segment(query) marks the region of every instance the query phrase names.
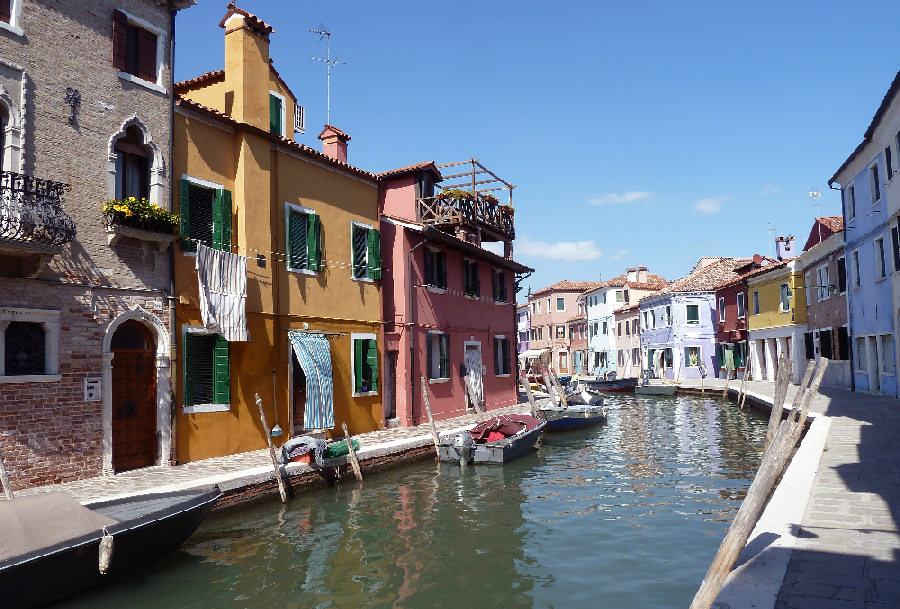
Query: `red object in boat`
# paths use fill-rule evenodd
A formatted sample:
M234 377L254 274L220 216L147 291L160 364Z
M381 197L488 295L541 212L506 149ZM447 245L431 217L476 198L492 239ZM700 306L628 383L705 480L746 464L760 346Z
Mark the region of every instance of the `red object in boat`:
M502 435L501 439L510 437L524 430L530 430L540 425L542 421L532 416L521 414L510 414L497 416L480 423L470 430L470 434L476 442L486 442L495 441L490 437L495 432Z
M488 436L486 440L487 442L491 442L504 439L507 436L497 431L491 431Z

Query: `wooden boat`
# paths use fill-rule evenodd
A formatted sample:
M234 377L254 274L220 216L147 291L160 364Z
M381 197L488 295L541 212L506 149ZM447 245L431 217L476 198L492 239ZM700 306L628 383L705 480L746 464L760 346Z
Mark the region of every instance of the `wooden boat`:
M637 385L634 390L636 394L653 395L661 395L670 396L675 395L677 389L677 385L648 384L646 385Z
M581 382L586 383L590 389L605 392L630 392L634 391L638 379L634 378L628 378L605 380L598 378L588 379Z
M45 492L0 502L0 603L4 607L31 607L57 600L134 569L178 547L195 531L221 494L218 486L209 488L143 495L82 505L66 492Z
M539 416L546 421L546 430L551 431L562 431L578 429L605 422L608 414L607 409L601 404L595 405L570 405L568 408L549 404L538 409Z
M574 405L603 406L605 398L602 393L589 387L583 383L579 383L578 385L567 387L565 392L567 404Z
M480 423L470 430L441 436L438 448L438 454L441 461L450 461L465 464L473 463L502 464L521 456L533 449L547 422L528 415L518 414L509 414L493 417Z

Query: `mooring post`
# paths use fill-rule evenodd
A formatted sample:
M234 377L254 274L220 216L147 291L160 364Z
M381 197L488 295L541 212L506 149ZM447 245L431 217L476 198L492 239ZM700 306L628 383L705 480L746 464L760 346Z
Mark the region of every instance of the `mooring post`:
M264 433L266 437L271 458L275 472L275 476L278 484L279 492L282 502L287 503L288 498L286 486L284 479L283 479L271 438L270 432L264 412L261 399L257 392L254 397L259 410Z
M430 426L436 453L436 459L439 459L439 437L435 425L428 395L426 381L423 375L421 379L423 398Z
M346 423L342 421L342 427L348 447L349 456L354 474L359 483L363 481L363 477L357 455L350 436Z

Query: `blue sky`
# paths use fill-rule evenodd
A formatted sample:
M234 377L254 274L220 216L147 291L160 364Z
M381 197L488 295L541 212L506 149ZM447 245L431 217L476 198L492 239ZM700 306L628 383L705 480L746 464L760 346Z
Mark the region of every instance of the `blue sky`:
M475 158L515 186L516 259L537 270L523 285L535 290L561 279L595 280L619 275L626 267L643 265L671 280L684 275L701 256L744 256L770 252L769 222L780 235L794 234L802 247L816 215L840 215L840 197L825 183L858 144L897 70L896 38L900 4L889 2L449 2L320 2L239 0L238 5L275 26L270 49L277 69L307 110L307 133L296 139L319 149L317 136L326 120L326 66L309 58L325 56L325 43L307 30L324 26L332 32L332 56L347 63L332 70L331 122L351 135L349 162L374 173L429 159L441 163ZM176 22L176 80L223 68L223 1L201 0L198 5L179 13ZM818 210L807 196L812 185L822 192Z

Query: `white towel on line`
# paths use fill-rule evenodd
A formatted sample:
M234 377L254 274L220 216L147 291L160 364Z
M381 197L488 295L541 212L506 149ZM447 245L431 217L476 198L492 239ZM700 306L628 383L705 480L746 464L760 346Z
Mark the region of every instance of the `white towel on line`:
M201 316L204 326L223 335L229 342L249 340L245 305L247 285L247 259L243 256L207 247L198 243L196 262L195 266L198 272Z

